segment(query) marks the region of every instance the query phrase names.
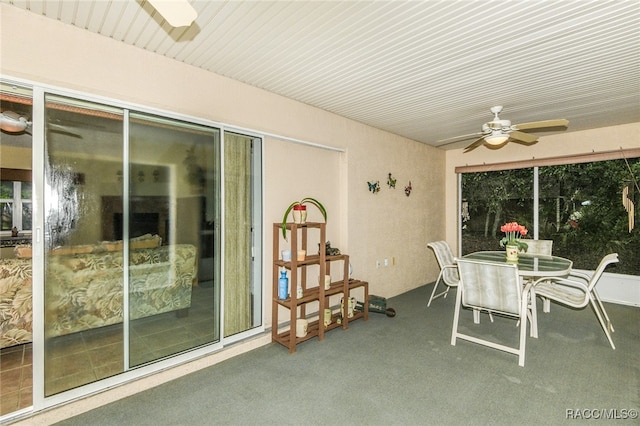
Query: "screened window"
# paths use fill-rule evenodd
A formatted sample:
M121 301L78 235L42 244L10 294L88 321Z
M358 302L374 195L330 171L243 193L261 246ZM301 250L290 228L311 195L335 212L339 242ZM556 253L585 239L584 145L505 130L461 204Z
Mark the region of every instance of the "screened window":
M500 250L499 241L502 237L500 226L505 223L515 221L526 226L532 238L553 240L553 254L571 259L577 269L593 270L605 254L615 252L619 254L620 262L612 272L636 275L640 275L640 225L637 220L640 215L640 190L637 185L640 178L640 157L565 164L509 170L462 173L462 215L461 220L462 254L480 250Z

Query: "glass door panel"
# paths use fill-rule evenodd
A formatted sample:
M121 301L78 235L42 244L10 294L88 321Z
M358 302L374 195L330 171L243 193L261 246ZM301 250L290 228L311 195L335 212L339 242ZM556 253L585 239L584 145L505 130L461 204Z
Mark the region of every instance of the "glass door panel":
M0 141L0 264L2 271L0 275L0 418L15 411L27 408L32 405L33 373L33 307L32 294L33 282L32 251L30 246L32 242L32 127L25 123L25 128L10 121L3 123ZM0 82L0 111L10 117L32 120L32 93L31 88Z
M220 302L218 257L220 252L216 241L220 240L216 227L219 222L220 203L216 188L219 184L219 130L171 119L132 112L130 118L128 159L128 217L122 218L118 233L124 228L129 238L128 254L129 354L129 366L136 366L219 340L219 320Z
M115 241L109 231L113 220L112 211L121 209L122 187L122 171L123 112L117 108L53 95L45 95L45 182L43 200L45 223L45 325L45 396L49 396L120 373L124 370L123 309L123 255L122 244Z

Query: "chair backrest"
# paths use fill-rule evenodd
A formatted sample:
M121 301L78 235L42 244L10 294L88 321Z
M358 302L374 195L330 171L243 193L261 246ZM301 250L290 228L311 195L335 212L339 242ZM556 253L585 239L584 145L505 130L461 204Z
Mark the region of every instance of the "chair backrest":
M449 285L456 286L459 280L458 270L453 267L446 267L455 265L456 261L450 246L446 241L437 241L426 244L433 250L440 268L440 269L444 269L443 274L443 280Z
M605 255L599 264L594 273L589 281L588 288L590 292L593 289L605 270L608 265L619 262L618 255L617 253L610 253L612 254Z
M462 304L467 307L487 309L512 315L519 315L521 309L522 287L519 279L516 264L500 264L460 259L456 260L460 275L460 291L462 291Z
M521 241L526 243L528 247L525 253L545 255L552 256L552 250L553 240L532 240L527 239Z

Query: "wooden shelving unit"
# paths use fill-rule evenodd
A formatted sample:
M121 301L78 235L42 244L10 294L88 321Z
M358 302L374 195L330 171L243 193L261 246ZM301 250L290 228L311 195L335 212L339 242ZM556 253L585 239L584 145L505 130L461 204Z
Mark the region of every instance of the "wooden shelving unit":
M354 312L354 317L342 316L340 311L332 312L332 321L326 328L324 324L324 309L331 309L330 301L331 297L341 295L344 302L344 311L346 312L351 290L362 287L364 292L364 301L368 300L368 282L349 279L349 256L345 254L334 256L326 256L324 248L326 240L326 223L307 222L303 224L287 223L286 226L289 236L292 256L291 261L280 260L281 223L273 223L273 258L272 317L272 341L277 342L287 347L290 353L295 352L297 344L316 337L323 341L325 332L341 327L346 330L350 322L359 318L368 319L368 303L364 303L365 307L364 312ZM296 319L307 317L307 307L311 302L318 305L317 319L309 321L307 333L304 337L296 337ZM283 268L289 272L289 297L283 300L278 298L278 279ZM318 278L331 274L331 264L341 263L342 269L341 279L332 282L328 289L324 289L324 281ZM289 312L289 328L281 329L279 322L280 306ZM319 247L309 247L308 232L318 232ZM297 261L297 250L306 250L307 255L304 260ZM302 297L298 297L297 292L298 285L302 286ZM318 274L312 273L314 269Z

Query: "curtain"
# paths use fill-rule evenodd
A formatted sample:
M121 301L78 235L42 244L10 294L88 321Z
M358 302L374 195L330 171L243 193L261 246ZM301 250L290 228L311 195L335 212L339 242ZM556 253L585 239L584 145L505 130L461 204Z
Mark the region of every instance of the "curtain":
M224 337L229 336L249 329L251 325L251 227L252 223L251 194L251 138L235 134L225 133L224 154L225 171L224 175L225 191L225 231L224 292Z

